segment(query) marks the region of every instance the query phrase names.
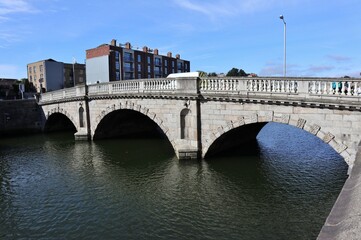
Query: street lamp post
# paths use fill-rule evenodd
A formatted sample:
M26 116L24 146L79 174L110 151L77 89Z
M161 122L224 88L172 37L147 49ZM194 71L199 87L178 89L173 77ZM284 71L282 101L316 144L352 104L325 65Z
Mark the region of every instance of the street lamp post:
M282 15L280 15L280 19L283 21L284 25L284 77L286 77L286 23L284 19L284 16Z

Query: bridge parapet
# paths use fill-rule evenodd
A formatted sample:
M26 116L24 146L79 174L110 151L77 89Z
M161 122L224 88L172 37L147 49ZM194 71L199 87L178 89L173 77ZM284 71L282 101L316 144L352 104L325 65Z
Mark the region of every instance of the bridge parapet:
M85 96L86 94L86 87L85 85L81 85L76 87L63 89L46 93L41 94L40 97L39 102L42 103L50 102L59 100L72 99L81 97L79 98L81 98Z
M234 77L221 78L215 77L217 78L201 78L200 87L200 91L203 93L235 93L233 94L242 93L274 93L289 94L308 95L312 94L319 95L332 95L357 96L361 95L361 79L331 78L283 78L259 77L253 78L245 77Z
M134 80L120 81L105 83L90 85L88 87L88 94L91 95L115 94L137 93L152 92L162 92L177 91L177 83L176 79L166 79L153 79L152 80L148 79Z
M361 79L351 78L352 79L340 78L303 78L261 77L251 78L247 77L205 78L183 77L177 78L143 79L137 80L117 81L106 83L95 84L87 86L78 86L42 94L40 100L40 104L57 101L65 101L87 96L98 96L132 94L147 94L163 96L164 95L181 95L188 96L200 94L217 97L227 95L250 98L265 97L279 101L281 99L289 101L290 100L318 101L323 102L346 102L359 105L361 97Z

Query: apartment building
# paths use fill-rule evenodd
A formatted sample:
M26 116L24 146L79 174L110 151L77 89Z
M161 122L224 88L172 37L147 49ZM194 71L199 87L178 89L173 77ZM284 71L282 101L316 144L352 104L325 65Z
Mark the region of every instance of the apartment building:
M158 49L152 49L145 47L141 50L132 48L131 43L121 44L117 45L116 40L113 39L110 44L104 44L92 49L86 50L86 64L87 68L86 73L87 82L90 84L113 81L136 79L155 78L160 78L165 77L172 73L190 72L190 61L180 59L180 55L178 54L173 57L170 51L167 56L159 55Z
M60 89L68 87L72 87L78 84L85 84L86 77L85 70L85 64L72 64L60 62L51 59L43 60L37 62L31 63L27 65L27 73L29 82L33 85L38 92L46 92Z

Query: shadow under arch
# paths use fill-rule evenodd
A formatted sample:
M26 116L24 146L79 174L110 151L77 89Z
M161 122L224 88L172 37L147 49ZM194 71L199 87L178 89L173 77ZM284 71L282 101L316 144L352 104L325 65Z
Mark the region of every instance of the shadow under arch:
M55 112L56 113L52 113L47 119L45 123L44 130L45 133L54 132L67 131L75 133L77 130L73 122L64 114L63 113Z
M213 142L208 149L204 157L204 158L208 158L222 154L222 155L226 155L229 153L233 154L235 151L240 152L244 154L250 153L257 149L257 141L256 137L261 130L268 122L255 122L257 123L252 123L240 126L232 129L224 133Z
M128 109L119 109L108 113L101 119L96 128L93 136L93 140L105 139L114 138L151 138L164 139L168 141L170 146L174 149L167 135L163 131L157 123L149 117L140 112L134 110Z
M338 153L349 166L349 170L352 169L354 156L350 154L347 150L348 146L344 144L331 133L322 131L322 127L314 123L301 118L297 119L291 115L286 122L275 121L271 120L258 122L257 119L257 114L255 119L249 116L241 117L240 120L232 122L232 126L230 129L227 125L221 126L216 130L218 131L223 130L222 134L218 135L218 137L213 139L209 144L205 146L204 158L218 154L222 150L226 150L239 145L242 141L242 139L245 140L249 139L249 143L253 141L256 145L256 138L261 129L268 123L278 123L299 128L300 129L311 134L320 139ZM254 124L250 129L243 132L239 129ZM233 147L226 147L226 141ZM236 139L237 135L241 136L241 139ZM213 132L213 135L216 136L218 132ZM231 140L227 140L228 136L232 136L230 138ZM233 127L235 123L237 127ZM234 142L230 141L234 140Z

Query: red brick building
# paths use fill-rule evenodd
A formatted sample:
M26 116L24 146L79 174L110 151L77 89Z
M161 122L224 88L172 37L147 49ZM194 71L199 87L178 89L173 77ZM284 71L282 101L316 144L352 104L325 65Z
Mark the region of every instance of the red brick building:
M86 74L87 82L90 84L98 82L104 82L124 80L134 79L157 78L167 77L171 73L190 72L190 61L180 59L179 53L174 58L170 51L167 56L159 55L158 49L153 50L144 46L142 50L137 50L133 49L130 43L117 45L115 40L113 39L110 44L104 44L92 49L86 50Z

